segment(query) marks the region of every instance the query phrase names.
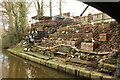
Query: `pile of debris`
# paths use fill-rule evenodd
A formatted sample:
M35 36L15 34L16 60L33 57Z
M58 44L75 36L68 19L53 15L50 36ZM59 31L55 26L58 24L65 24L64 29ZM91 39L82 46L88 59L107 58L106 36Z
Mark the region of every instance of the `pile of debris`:
M116 61L117 54L116 56L116 51L112 52L97 53L83 52L79 50L75 47L64 45L56 45L58 46L50 47L46 47L36 46L32 46L30 49L31 52L37 52L39 54L52 57L55 58L59 58L65 62L67 64L72 64L77 66L86 67L86 68L91 70L100 72L109 74L110 73L114 74L113 73L115 72L117 60Z
M112 23L105 23L90 25L92 24L86 25L82 25L78 24L76 25L72 25L64 27L57 29L57 31L53 34L48 34L49 36L48 38L44 38L41 43L41 46L47 47L51 47L53 46L62 44L69 45L76 47L81 50L85 51L94 52L92 51L100 52L98 51L103 52L108 52L113 50L111 49L117 49L117 41L115 40L118 40L116 36L115 38L115 34L117 36L116 32L117 32L116 26L117 26L119 25L115 22L110 22Z

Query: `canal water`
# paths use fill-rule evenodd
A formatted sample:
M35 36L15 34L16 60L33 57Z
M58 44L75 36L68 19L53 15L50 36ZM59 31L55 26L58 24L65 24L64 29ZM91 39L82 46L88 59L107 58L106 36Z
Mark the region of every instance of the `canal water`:
M42 65L34 63L29 61L16 56L4 50L2 51L4 52L0 52L0 78L76 78L75 76L67 74L68 73L61 72L54 69L52 69Z

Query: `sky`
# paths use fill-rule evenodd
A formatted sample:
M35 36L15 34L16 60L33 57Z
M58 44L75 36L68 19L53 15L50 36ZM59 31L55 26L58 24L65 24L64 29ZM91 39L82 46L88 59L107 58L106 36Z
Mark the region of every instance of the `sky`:
M71 16L79 16L86 7L87 5L79 1L75 0L63 0L62 7L62 13L65 13L70 12ZM59 0L52 0L52 5L53 9L52 7L53 13L52 14L53 16L58 15L59 15ZM96 13L100 13L100 11L92 7L89 7L83 15L84 16L88 15L90 13L95 14ZM44 5L45 3L44 8L44 14L45 16L49 16L50 12L49 14L49 8L47 7L49 4L49 0L44 0ZM29 10L29 16L28 14L29 17L37 15L37 13L33 2ZM42 0L38 0L40 1Z
M71 16L79 16L83 11L86 7L87 5L79 1L75 0L61 0L63 1L62 4L62 13L65 13L70 12ZM35 6L33 2L33 1L37 1L35 0L27 0L27 2L29 5L32 1L31 7L30 5L29 10L28 17L29 21L32 21L31 17L38 15L37 14ZM52 6L53 8L52 9L53 13L52 14L53 16L58 15L59 15L59 0L52 0ZM44 16L49 16L50 14L48 4L49 6L49 0L43 0L44 2ZM95 14L96 13L100 13L100 11L92 7L89 7L85 12L83 15L84 16L88 15L90 13ZM1 21L0 24L2 24ZM42 0L38 0L40 1Z

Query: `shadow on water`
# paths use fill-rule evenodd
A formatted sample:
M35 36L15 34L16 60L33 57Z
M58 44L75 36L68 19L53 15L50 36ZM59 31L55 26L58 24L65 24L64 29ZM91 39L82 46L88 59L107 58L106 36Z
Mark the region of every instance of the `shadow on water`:
M77 78L74 76L70 75L63 72L58 71L44 66L39 64L34 63L27 60L21 58L9 53L10 52L8 52L4 50L1 54L0 52L0 63L1 61L0 66L2 63L2 77L5 78Z

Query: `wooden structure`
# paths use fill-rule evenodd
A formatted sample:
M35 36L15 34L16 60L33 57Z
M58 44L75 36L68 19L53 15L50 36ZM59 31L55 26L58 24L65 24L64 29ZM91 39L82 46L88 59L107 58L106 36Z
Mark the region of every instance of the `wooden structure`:
M110 24L102 24L98 26L98 30L104 32L109 31L111 26L113 25Z
M72 19L64 20L56 21L58 20L52 20L52 17L45 16L41 17L37 17L37 16L32 17L32 19L39 20L39 22L33 23L30 25L34 28L42 26L58 26L63 25L63 26L70 23L78 23L87 24L92 22L95 23L103 22L106 21L104 22L109 21L115 21L115 20L111 18L111 17L104 13L99 13L97 14L90 15L86 16L82 16L76 17L75 16L74 21Z
M85 41L92 41L93 37L93 33L91 32L89 33L84 33L83 36Z
M106 14L104 13L99 13L97 14L96 14L85 16L76 17L75 20L77 22L79 22L83 24L87 24L92 22L95 23L103 22L106 21L104 22L111 21L115 21L115 20Z
M87 51L94 51L95 47L94 45L96 44L92 43L82 42L81 45L81 49Z
M104 33L100 33L102 34L99 34L99 41L107 41L108 39L108 34Z

